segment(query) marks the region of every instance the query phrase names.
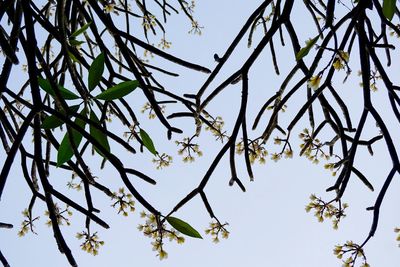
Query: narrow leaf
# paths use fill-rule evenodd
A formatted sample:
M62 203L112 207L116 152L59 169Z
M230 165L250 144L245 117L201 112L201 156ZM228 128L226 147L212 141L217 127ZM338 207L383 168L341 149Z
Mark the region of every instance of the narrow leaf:
M107 135L102 131L98 129L92 125L90 125L90 134L95 140L101 144L106 151L110 152L110 147L107 139ZM91 111L90 116L90 120L94 122L98 125L100 126L101 125L99 120L93 111ZM99 147L94 146L95 151L102 156L105 157L105 155L97 148Z
M76 63L80 63L80 62L76 56L70 51L68 51L68 54L72 61Z
M70 38L74 38L85 32L92 23L93 22L89 22L83 26L82 27L71 34Z
M40 77L38 77L38 82L40 87L54 98L55 98L55 92L52 87L49 81L44 79ZM64 99L69 100L79 99L80 97L75 94L74 93L59 85L57 85L60 92L60 94Z
M108 89L96 96L97 99L106 100L108 101L121 98L130 93L138 87L139 85L138 81L134 80L135 81L129 81L123 82Z
M98 85L101 80L104 70L105 58L103 53L102 53L96 57L92 63L89 69L88 79L88 83L89 91L91 91Z
M166 219L171 226L181 233L185 235L193 237L202 239L202 237L197 230L194 229L194 228L184 221L178 218L172 217L167 217Z
M140 129L140 136L144 146L153 154L156 155L157 153L153 142L149 135L148 136L147 132L142 129Z
M58 150L57 159L57 166L60 166L66 162L71 159L74 154L72 145L70 139L68 131L64 136L62 141ZM72 128L71 127L72 139L74 144L77 149L82 139L82 134L74 129ZM82 119L76 118L75 122L80 128L84 129L85 127L85 123ZM83 109L81 113L79 113L83 116L86 116L86 109Z
M386 18L391 21L395 13L396 9L396 0L385 0L383 1L383 5L382 7L383 13Z
M306 42L306 46L302 48L301 49L296 55L296 60L298 61L300 60L308 54L310 50L316 43L319 37L320 36L317 36L313 38Z
M74 39L69 39L69 43L70 45L75 47L78 46L82 45L82 44L86 42L82 41L79 41Z
M64 124L64 121L53 115L52 115L45 118L42 123L41 128L46 129L53 129L58 127ZM75 113L76 112L78 111L79 107L79 105L75 105L70 107L70 111ZM65 112L61 112L64 114L65 116Z

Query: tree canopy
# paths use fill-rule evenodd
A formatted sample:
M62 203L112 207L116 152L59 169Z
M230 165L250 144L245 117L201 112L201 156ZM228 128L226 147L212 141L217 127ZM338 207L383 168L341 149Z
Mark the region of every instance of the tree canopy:
M38 202L45 203L48 220L58 248L72 266L79 265L64 237L61 225L70 223L72 210L85 216L84 230L75 236L82 241L81 248L95 256L104 242L93 228L93 223L105 228L110 227L93 195L94 191L101 192L122 215L126 216L140 205L142 209L138 230L151 239L153 248L160 259L167 258L166 240L183 243L186 238L202 238L202 234L190 222L177 217L176 212L195 199L201 200L212 221L205 233L211 235L214 242L229 236L229 230L208 198L206 188L214 177L215 169L224 161L229 162L228 184L246 191L246 182L255 180L252 164L291 158L297 153L330 171L335 180L326 190L332 196L328 201L312 193L305 211L314 213L319 221L331 220L335 230L346 215L348 204L343 201L350 179L357 179L371 191L377 190L375 203L366 208L372 212L371 229L360 243L349 241L334 248L334 253L344 266L369 266L364 248L376 232L385 195L394 178L400 171L397 142L400 119L399 79L394 67L400 32L400 13L394 0L335 1L309 0L263 0L251 14L243 14L243 24L233 39L226 43L226 51L214 54L215 65L204 66L167 52L171 44L166 26L171 16L182 15L189 26L189 33L201 35L203 28L195 15L195 1L141 0L71 0L49 1L5 0L0 3L0 46L2 54L0 80L0 136L2 147L0 182L0 200L10 181L12 168L19 168L32 195L19 199L28 203L18 233L21 237L35 230L39 212L35 208ZM136 186L138 180L156 186L157 178L147 174L148 170L132 162L135 158L151 155L155 168L164 170L172 164L172 155L160 149L160 133L177 146L177 154L186 163L196 164L195 160L203 155L202 146L218 146L218 153L204 155L212 159L195 186L168 211L163 211ZM358 158L366 149L372 156L377 143L384 144L386 155L393 165L386 172L382 183L370 179ZM262 92L251 84L259 60L272 68L267 79L281 80L281 86ZM180 81L182 73L202 73L206 79L199 88L184 84L184 90L172 87L165 80ZM218 106L220 110L228 109L235 119L227 124L212 105L223 94L233 94L238 102ZM232 73L222 71L244 43L250 52ZM344 83L352 85L362 105L358 107L341 88ZM296 21L295 10L304 11L304 19L313 23L313 29L305 29ZM375 100L374 93L378 89L386 94L384 113ZM100 175L102 168L112 169L118 181L111 182ZM261 97L265 92L268 96L260 106L255 106L251 96ZM60 185L55 177L60 175L72 177L66 185ZM129 97L139 93L146 103L137 103ZM4 218L0 218L0 228L13 228ZM0 252L0 259L4 266L9 266L7 256ZM204 135L211 136L216 142L204 144ZM289 105L297 107L283 116ZM113 187L117 184L124 184L117 191ZM79 191L79 195L70 193L73 189ZM242 167L248 176L242 177Z

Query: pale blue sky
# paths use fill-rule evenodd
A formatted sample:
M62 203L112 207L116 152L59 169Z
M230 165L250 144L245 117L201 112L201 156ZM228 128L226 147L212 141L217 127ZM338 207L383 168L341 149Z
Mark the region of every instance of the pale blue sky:
M276 163L270 160L264 165L254 165L255 181L251 183L247 180L242 158L238 156L238 173L248 190L244 194L237 186L229 187L230 172L226 156L220 163L205 191L218 218L223 222L229 222L228 229L231 233L229 238L215 245L203 231L211 220L198 197L174 215L187 221L203 235L203 241L187 238L183 245L165 241L165 249L169 255L168 260L160 261L150 245L151 240L145 237L135 228L143 220L138 216L143 207L137 204L137 211L126 218L119 215L110 206L112 202L102 194L93 191L94 202L103 210L100 216L108 222L112 229L105 230L92 223L93 228L105 242L98 256L94 257L80 250L75 234L84 229L84 218L75 212L71 220L72 225L61 228L80 266L142 266L146 267L223 266L333 267L342 266L333 254L333 247L348 240L362 242L369 232L372 214L364 209L372 205L391 165L382 142L375 146L375 156L371 158L365 149L356 164L365 171L377 190L372 194L355 178L350 181L344 200L350 204L346 217L337 230L333 230L330 222L318 223L316 218L305 212L304 208L311 192L330 200L333 195L325 194L325 189L334 183L334 178L323 167L323 161L317 166L298 156L297 133L307 124L304 119L293 135L295 158ZM199 1L195 15L204 27L202 36L188 35L189 25L181 16L171 17L167 28L167 39L172 42L171 53L211 68L215 66L213 53L222 54L249 15L261 1L220 0L215 2ZM151 133L158 151L174 155L174 165L160 171L154 169L149 152L127 158L124 150L117 148L112 151L132 166L156 178L158 185L152 186L133 180L140 191L158 208L165 214L200 181L211 161L221 147L208 132L204 132L199 144L204 156L191 165L182 163L174 143L167 143L164 131L160 132L157 121L148 121L145 116L140 116L141 126ZM0 206L1 220L14 224L14 230L0 230L0 247L12 266L68 266L65 257L58 252L51 230L45 224L44 206L41 202L35 209L40 218L36 230L39 235L29 234L22 238L16 237L22 217L20 212L28 205L30 194L19 169L19 164L14 164ZM400 256L393 228L400 225L398 206L400 196L396 191L400 185L397 175L383 203L379 227L375 237L365 246L369 264L374 267L396 267L400 261ZM283 75L278 77L274 74L268 50L260 57L250 74L249 126L260 107L268 97L274 94L288 69L295 61L288 38L288 47L278 51L278 59ZM226 122L226 130L231 129L240 95L240 85L230 87L209 106L210 112L222 116ZM160 75L160 80L178 92L195 92L206 78L205 74L197 74L161 61L166 66L180 73L181 77L172 79ZM357 73L358 67L354 62L352 78L339 89L351 108L355 108L354 123L358 122L361 103ZM111 167L99 172L99 158L93 157L92 171L106 184L117 190L121 185ZM235 70L254 47L249 48L243 43L223 70L219 82ZM302 32L299 36L304 41L316 35L311 24L304 17L305 12L302 8L294 14L296 29ZM287 113L281 117L286 123L304 101L305 93L300 93L289 103ZM62 189L71 175L54 171L51 178L56 187L75 197L79 194ZM383 87L373 96L383 115L389 114L386 104L386 93ZM145 101L140 91L136 91L126 98L138 113ZM173 135L173 141L193 134L191 120L178 119L172 122L188 131L182 136ZM270 142L267 149L272 152L280 149ZM377 133L377 129L372 126L368 137L372 137ZM4 161L5 152L1 152L0 163ZM393 63L400 57L398 53L393 56ZM399 133L398 127L392 129L394 133ZM259 40L255 34L254 46ZM265 117L261 123L268 123ZM158 36L153 42L158 43ZM159 62L156 57L152 62Z

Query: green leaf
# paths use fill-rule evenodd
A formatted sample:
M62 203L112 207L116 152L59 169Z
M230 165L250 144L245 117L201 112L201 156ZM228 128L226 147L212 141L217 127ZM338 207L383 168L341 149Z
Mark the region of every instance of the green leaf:
M153 142L149 135L142 129L140 129L140 136L142 141L144 145L152 154L156 155L157 153Z
M103 53L100 53L94 60L91 65L89 69L88 79L88 83L89 91L91 91L98 85L101 80L104 71L105 57Z
M60 166L72 158L73 154L74 156L72 145L70 141L69 133L67 132L64 136L62 141L59 147L57 157L57 164L58 168ZM72 128L71 127L72 139L74 144L77 149L82 139L82 134L74 129ZM85 127L85 122L82 120L76 117L75 122L80 128L84 129ZM81 115L86 117L86 108L82 110Z
M306 46L302 48L301 49L296 55L296 61L298 61L300 60L308 54L310 50L316 43L319 37L319 35L315 37L306 42Z
M128 81L120 83L108 89L96 96L97 99L106 100L108 101L121 98L130 93L134 90L139 86L139 82L135 80L131 81Z
M85 43L84 41L80 41L73 39L69 39L69 44L72 46L79 46L83 44L84 43Z
M76 56L70 51L68 51L68 54L72 61L76 63L80 63L80 62Z
M194 228L184 221L178 218L172 217L167 217L166 219L171 226L181 233L185 235L193 237L202 239L202 237L197 230L194 229Z
M41 128L46 129L53 129L58 127L64 124L64 121L53 115L45 118L42 123Z
M93 22L89 22L83 26L82 27L71 34L70 38L74 38L85 32L92 23Z
M65 122L57 117L53 115L52 115L45 118L42 123L41 128L46 129L53 129L58 127L64 124ZM70 107L70 111L75 113L76 112L78 111L79 107L79 105L75 105ZM61 112L64 114L65 116L65 112Z
M391 21L395 13L396 9L396 0L385 0L383 1L383 5L382 7L383 13L386 18Z
M107 135L102 131L98 129L92 125L90 125L90 134L95 140L101 144L106 151L110 152L110 147L107 139ZM100 126L101 125L99 120L93 111L91 111L90 116L90 120L94 122L98 125ZM105 157L105 155L97 148L99 147L94 146L95 151L102 156Z
M38 83L40 87L54 98L55 98L55 92L52 87L49 81L44 79L40 77L38 77ZM69 100L79 99L80 97L75 94L74 93L59 85L57 85L60 92L60 94L64 99Z

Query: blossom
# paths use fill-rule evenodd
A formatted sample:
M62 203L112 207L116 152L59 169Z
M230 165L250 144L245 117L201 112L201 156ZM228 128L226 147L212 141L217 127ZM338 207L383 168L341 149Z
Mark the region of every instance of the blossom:
M125 192L124 188L120 188L118 192L118 194L114 191L112 198L116 200L111 206L115 208L117 207L118 209L118 214L122 213L123 216L128 216L128 209L132 212L136 211L135 210L135 203L133 199L132 201L133 195L129 193L125 193Z
M215 243L219 243L220 241L219 236L220 234L223 239L227 239L229 237L229 233L230 233L225 227L229 224L227 223L221 224L221 223L217 221L218 222L212 222L209 224L209 228L205 229L205 233L208 234L210 234L212 237L212 241Z
M164 153L160 155L159 154L155 155L158 156L151 161L155 164L156 164L156 169L162 169L164 167L169 167L172 162L172 157Z
M341 50L339 50L335 57L334 64L333 62L333 67L337 70L344 69L345 65L349 60L349 53Z
M342 218L346 217L346 216L344 212L348 205L347 203L339 204L339 207L335 207L331 202L326 202L312 194L310 197L311 202L307 204L305 208L306 212L311 212L309 211L314 210L314 216L317 217L317 218L319 222L323 222L324 218L328 219L332 219L333 227L336 231L338 229L338 225Z
M400 241L400 228L397 228L397 226L394 230L395 233L397 233L396 241ZM398 246L400 247L400 243Z
M148 117L149 119L153 119L156 118L156 115L154 110L152 106L148 101L142 108L141 111L141 113L145 113L146 112L148 113ZM166 112L165 111L166 106L164 105L160 105L159 108L162 113Z
M163 243L164 238L169 238L169 241L175 241L179 244L185 243L185 238L181 236L179 232L172 228L167 228L167 225L162 221L160 219L159 215L155 215L151 213L147 213L144 211L142 211L139 216L145 219L145 224L139 224L137 228L147 237L154 239L151 243L152 247L152 250L157 252L156 256L161 260L166 259L168 255L164 248L164 241Z
M112 13L114 12L115 4L116 3L109 3L105 5L104 6L104 12L107 14Z
M347 62L349 61L349 53L341 50L339 50L338 54L341 59Z
M248 139L249 159L251 164L253 164L257 159L260 164L265 164L266 160L266 158L268 155L268 151L267 151L263 142L262 139L258 139L252 140ZM241 154L245 151L244 142L242 141L236 145L236 153L240 155Z
M99 240L99 238L96 231L95 233L90 235L91 234L87 231L83 231L76 234L76 238L80 240L80 239L84 238L85 240L80 246L82 250L95 256L98 255L99 248L104 245L104 241Z
M319 86L321 79L321 75L316 75L318 76L312 76L309 80L307 84L308 86L309 87L315 90L316 90L320 87Z
M161 38L160 43L159 42L158 47L162 48L163 49L167 49L171 47L171 42L167 41L165 38Z
M225 140L223 139L227 137L227 135L225 133L227 132L222 130L225 123L222 117L218 116L214 118L213 118L208 114L206 114L206 118L211 117L211 120L208 120L209 124L205 128L205 130L210 131L216 138L216 140L220 140L222 142Z
M284 152L285 158L293 158L293 150L292 150L288 148L288 150L287 148Z
M72 216L72 212L69 209L69 208L68 204L64 210L60 210L56 202L54 205L54 211L58 225L63 225L63 223L67 223L65 224L69 226L70 224L70 222L68 218L64 215L65 213L69 216ZM47 220L46 225L50 227L52 225L52 221L50 218L50 213L49 211L45 211L45 215L49 217L48 222Z
M147 30L151 29L157 25L155 16L150 14L148 15L144 15L143 18L142 26Z
M192 26L191 24L192 27L190 31L187 32L190 34L195 34L200 35L202 34L202 30L204 27L199 25L198 21L192 20L191 22Z
M276 162L281 159L281 155L277 153L273 153L271 157L271 161L272 159L275 163Z
M362 246L356 244L351 241L347 241L345 244L341 245L336 245L333 251L334 255L336 255L337 258L342 260L343 264L342 267L355 267L355 265L356 259L361 257L363 262L360 266L361 267L370 267L370 266L367 262L367 260L364 252ZM343 261L342 259L345 254L349 255Z
M164 250L161 249L158 255L160 260L166 259L168 257L168 253Z
M184 154L183 161L186 162L192 162L195 160L194 155L196 155L199 157L201 157L203 155L199 148L199 145L195 143L191 142L193 138L184 138L183 141L175 141L175 142L180 148L178 151L179 156Z
M21 224L21 228L19 232L18 230L18 235L19 237L23 237L25 235L30 231L35 234L37 233L34 230L34 221L38 220L40 218L38 217L33 218L32 216L32 212L30 210L26 209L22 211L22 214L25 218L23 222Z

